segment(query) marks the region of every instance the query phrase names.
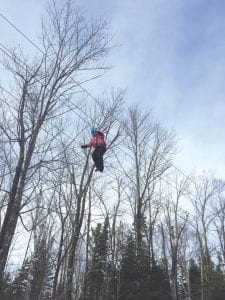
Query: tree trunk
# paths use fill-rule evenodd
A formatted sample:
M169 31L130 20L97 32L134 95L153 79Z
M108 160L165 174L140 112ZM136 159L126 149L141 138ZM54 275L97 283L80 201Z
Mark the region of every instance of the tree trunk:
M7 209L0 236L0 289L1 291L2 282L4 274L4 271L6 264L9 251L12 241L16 227L20 209L21 199L13 200L15 199L11 198L9 203Z
M62 225L60 241L59 247L57 260L56 269L53 282L53 286L52 299L55 300L56 300L57 290L57 286L59 274L61 266L62 260L62 254L64 242L64 238L65 224L66 219L68 215L64 218L63 219L61 225L62 223Z
M86 196L90 183L92 176L94 168L94 166L93 166L85 184L84 183L84 176L86 169L87 171L88 164L88 160L87 158L86 163L86 164L84 168L83 174L80 185L79 194L76 195L77 197L76 209L75 220L74 228L71 239L71 247L69 251L68 263L67 268L67 278L66 299L69 300L73 300L72 293L73 282L74 268L75 256L77 245L79 238L81 229L83 222L84 212L85 208ZM75 187L76 187L74 173L72 174L73 178L73 182Z

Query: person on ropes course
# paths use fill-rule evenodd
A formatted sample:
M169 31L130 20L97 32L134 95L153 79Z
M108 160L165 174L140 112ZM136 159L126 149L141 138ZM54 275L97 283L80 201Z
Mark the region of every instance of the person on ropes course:
M103 172L104 166L103 160L103 156L106 151L106 143L104 138L104 134L100 131L93 127L91 130L91 134L92 136L90 141L89 144L87 144L81 145L81 148L86 148L93 147L94 149L93 153L92 154L92 158L95 164L96 169L94 170L97 171Z

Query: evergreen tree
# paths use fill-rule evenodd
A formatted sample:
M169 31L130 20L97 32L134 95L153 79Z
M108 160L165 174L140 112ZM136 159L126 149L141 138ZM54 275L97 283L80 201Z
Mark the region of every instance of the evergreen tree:
M50 277L52 267L50 263L50 251L52 243L52 241L47 239L46 232L43 232L40 237L40 239L37 245L36 250L33 256L32 260L31 277L32 277L31 284L31 288L30 293L29 300L39 300L41 296L41 300L47 299L50 293L49 290L48 281L49 275Z
M220 267L221 266L216 266L211 272L211 276L210 293L210 300L224 300L225 298L225 276Z
M208 256L208 267L206 271L204 268L203 279L204 279L203 284L203 296L204 300L220 300L225 299L225 276L221 269L219 265L215 267L215 265L210 256Z
M150 281L149 298L147 299L154 300L171 300L171 295L169 279L168 275L163 267L164 266L158 265L157 264L151 268L150 273Z
M26 260L23 264L20 270L19 269L13 281L11 290L12 294L12 300L21 300L28 299L29 292L30 288L30 260Z
M3 300L14 300L13 297L12 291L11 290L12 284L12 280L10 274L11 273L6 273L3 278L2 288L0 292L0 299ZM19 298L18 300L20 300Z
M88 284L86 299L88 300L92 300L107 299L109 274L108 273L108 264L107 260L108 254L108 218L106 218L104 225L102 230L102 224L99 223L93 233L93 244L92 259L90 269L88 275L87 286Z
M149 299L150 295L151 272L152 265L151 260L147 246L144 240L142 240L141 247L140 247L138 252L137 253L137 266L139 285L138 283L139 289L137 290L139 290L138 294L141 300L142 299Z
M130 232L130 234L127 239L126 244L124 248L124 252L122 258L121 264L120 283L119 299L122 300L134 300L138 299L139 278L137 263L136 251L136 247L134 239L132 234Z
M190 261L189 273L190 289L190 295L192 300L201 300L201 273L200 268L195 262L192 258Z
M106 300L113 300L117 299L118 292L119 276L119 272L120 272L119 268L117 268L113 266L110 263L108 270L108 294Z
M122 258L121 267L121 278L119 298L121 300L170 300L170 289L168 277L163 267L162 267L155 262L155 264L151 264L150 261L149 251L147 251L146 243L142 242L141 248L139 248L140 257L138 254L137 256L136 245L132 234L130 233L127 240Z

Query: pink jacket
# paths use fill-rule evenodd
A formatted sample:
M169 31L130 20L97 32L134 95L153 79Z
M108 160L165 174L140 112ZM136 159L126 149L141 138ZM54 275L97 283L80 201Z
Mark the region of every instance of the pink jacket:
M91 140L90 140L89 144L86 145L86 147L92 147L96 148L97 146L101 146L106 147L106 143L104 139L104 134L99 131L97 131L96 135L92 136Z

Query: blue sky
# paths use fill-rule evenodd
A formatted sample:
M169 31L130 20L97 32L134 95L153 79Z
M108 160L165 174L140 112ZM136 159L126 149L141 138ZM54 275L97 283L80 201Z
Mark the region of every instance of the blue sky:
M186 173L194 169L198 171L211 169L215 171L216 175L225 179L225 83L225 1L221 0L214 1L206 0L136 0L113 0L109 1L95 0L80 0L76 2L84 9L85 13L92 17L99 16L110 20L115 44L120 45L114 48L107 62L114 67L92 88L92 92L97 94L103 88L119 87L127 89L126 99L127 103L139 103L143 108L147 107L153 111L153 115L168 129L172 128L176 131L181 151L176 160L176 165ZM44 10L46 1L42 0L2 0L0 11L6 16L34 41L40 25L40 15ZM1 33L2 42L14 41L22 44L25 49L31 50L32 46L0 19Z

